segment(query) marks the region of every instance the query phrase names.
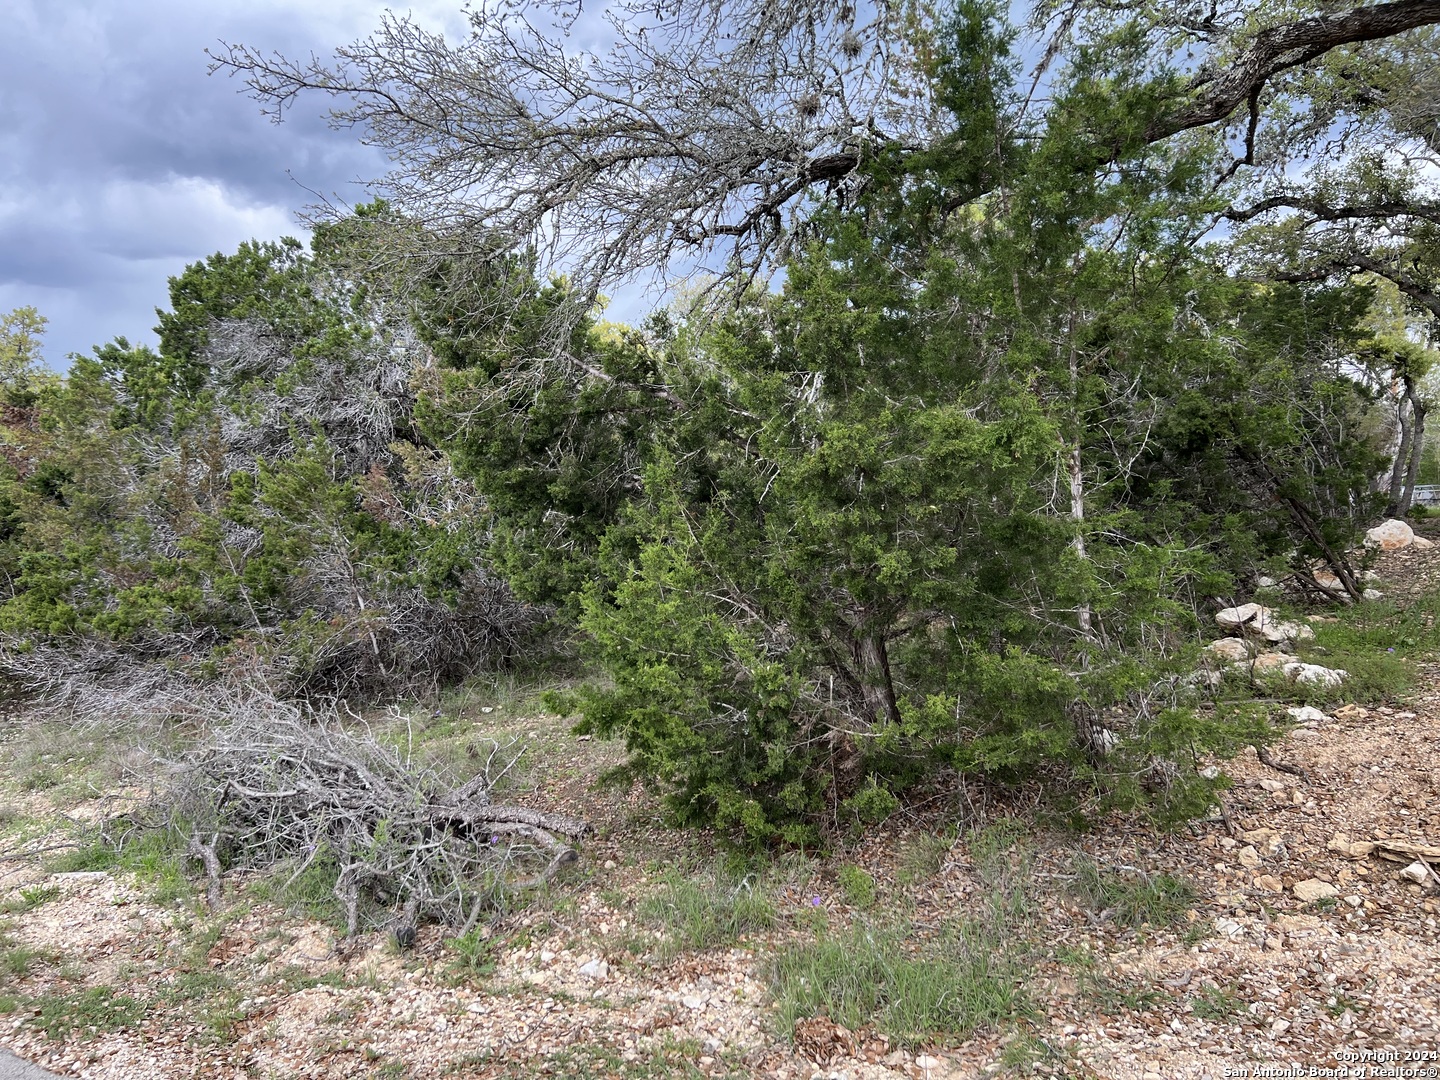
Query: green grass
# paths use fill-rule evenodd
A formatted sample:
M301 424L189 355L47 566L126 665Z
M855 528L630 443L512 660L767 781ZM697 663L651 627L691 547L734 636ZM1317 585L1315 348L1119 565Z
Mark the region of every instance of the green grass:
M247 886L247 891L252 897L287 908L290 912L312 918L342 932L347 924L343 905L333 892L339 873L339 867L329 850L318 853L308 864L299 865L283 863Z
M22 914L33 910L58 897L61 892L59 885L50 884L46 885L35 885L21 888L17 895L0 904L0 914Z
M954 840L952 835L919 832L907 840L902 846L897 867L897 879L901 885L918 884L930 879L943 868L952 848Z
M496 943L493 939L482 935L482 930L478 927L454 938L447 944L451 954L448 967L451 976L460 980L482 978L493 973L497 969Z
M1222 1021L1239 1014L1245 1010L1246 1004L1240 996L1236 987L1232 985L1223 987L1202 987L1198 994L1191 1000L1191 1010L1193 1015L1201 1019L1216 1021Z
M673 954L689 950L701 950L732 943L747 934L769 930L777 924L778 916L774 902L765 890L748 877L736 881L713 871L689 875L677 869L664 871L657 887L639 903L639 917L665 932L665 952Z
M1325 691L1314 688L1296 687L1302 698L1318 704L1343 701L1375 705L1401 703L1416 681L1418 660L1440 649L1440 593L1430 593L1402 606L1388 599L1363 602L1334 612L1337 621L1314 624L1315 641L1301 644L1299 654L1304 661L1346 670L1350 675L1341 689Z
M1092 912L1127 926L1170 926L1182 921L1197 899L1195 889L1184 879L1168 874L1155 874L1132 870L1118 871L1104 868L1086 855L1074 859L1072 892Z
M978 1028L1022 1016L1031 1009L1023 987L1026 969L1013 939L1004 929L976 923L957 928L937 941L917 946L905 925L854 926L848 932L786 947L771 963L769 977L782 1031L789 1036L797 1020L822 1014L853 1030L868 1024L904 1046L919 1046L939 1036L967 1037Z
M875 878L861 867L847 864L840 867L837 873L837 882L848 903L862 910L871 908L875 904L877 895Z
M148 900L164 906L194 899L198 891L187 875L187 856L184 842L178 831L158 825L139 823L120 838L112 838L93 833L82 834L78 846L48 862L46 867L53 873L96 871L124 871L134 874L138 881L149 886Z
M138 999L118 993L111 987L101 986L67 994L41 997L34 1000L39 1012L33 1023L53 1039L63 1038L74 1032L84 1036L122 1029L136 1025L148 1011L146 1005Z
M36 963L47 963L55 961L55 954L43 949L25 945L6 943L0 950L0 973L15 978L27 977Z

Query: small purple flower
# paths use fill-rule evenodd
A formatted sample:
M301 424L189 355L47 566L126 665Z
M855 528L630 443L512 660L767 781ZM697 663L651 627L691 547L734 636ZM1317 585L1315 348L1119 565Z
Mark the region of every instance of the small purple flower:
M1387 648L1387 652L1389 653L1393 653L1395 651L1393 647L1389 647L1391 648Z
M498 844L499 839L498 835L492 835L490 838L490 843L493 845Z
M822 901L819 896L813 896L811 902L812 906L816 906L817 907L821 905Z

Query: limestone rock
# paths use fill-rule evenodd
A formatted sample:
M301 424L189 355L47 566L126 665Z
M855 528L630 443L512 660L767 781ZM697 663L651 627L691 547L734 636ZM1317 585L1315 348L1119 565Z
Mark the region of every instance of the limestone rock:
M1348 676L1348 671L1341 669L1332 669L1321 666L1297 662L1285 663L1282 669L1286 677L1296 683L1324 689L1338 688Z
M1383 599L1383 593L1377 590L1371 588L1363 589L1362 595L1362 599L1369 601L1377 601Z
M1401 875L1418 884L1425 883L1429 875L1429 871L1424 863L1418 860L1402 869Z
M1205 651L1216 659L1229 662L1243 662L1248 660L1250 655L1250 647L1243 639L1236 637L1226 637L1210 643L1205 647Z
M1237 852L1237 859L1242 866L1249 868L1253 868L1259 865L1261 861L1261 857L1257 849L1252 845L1247 845Z
M1329 721L1330 717L1318 708L1307 706L1291 706L1286 709L1287 714L1293 719L1302 724L1325 722Z
M1313 639L1314 631L1304 624L1282 620L1269 608L1254 602L1236 607L1224 609L1215 616L1217 624L1226 629L1251 635L1273 644L1279 644Z
M1398 550L1410 546L1415 540L1414 532L1408 524L1396 519L1390 519L1367 531L1364 542L1367 547L1377 547L1385 551Z
M1415 535L1412 541L1412 546L1418 550L1429 550L1435 547L1434 542L1423 536Z
M606 961L597 958L589 961L579 968L579 974L585 977L596 980L604 980L608 975L608 965Z
M1339 890L1335 885L1314 878L1296 883L1292 888L1294 895L1303 902L1312 902L1324 899L1333 899L1339 897Z
M1254 603L1248 603L1237 607L1227 608L1222 610L1216 614L1215 619L1216 623L1223 628L1229 630L1239 629L1252 620L1262 611L1269 611L1261 605Z

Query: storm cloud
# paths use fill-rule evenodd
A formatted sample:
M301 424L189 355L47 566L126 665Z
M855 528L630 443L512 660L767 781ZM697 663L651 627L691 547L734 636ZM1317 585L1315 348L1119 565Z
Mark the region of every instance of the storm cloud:
M251 239L305 234L294 214L319 194L349 202L366 198L362 183L385 173L383 156L361 145L356 132L329 130L318 98L303 103L274 126L236 80L209 74L205 49L229 40L295 56L324 54L375 29L385 5L364 0L307 0L302 4L252 0L12 0L0 44L0 311L32 304L51 320L45 350L50 366L63 370L66 356L120 336L149 343L155 308L167 302L166 280L188 263ZM455 34L465 28L459 4L438 1L417 6L413 16L429 29Z

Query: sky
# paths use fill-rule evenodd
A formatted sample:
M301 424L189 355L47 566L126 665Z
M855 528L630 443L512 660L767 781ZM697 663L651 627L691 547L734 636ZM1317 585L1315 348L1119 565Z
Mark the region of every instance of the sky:
M207 74L206 48L227 40L302 58L360 38L376 27L387 4L355 0L9 0L0 45L0 313L28 304L49 319L44 352L49 367L65 370L68 356L119 337L154 345L155 308L167 304L167 278L212 252L233 250L244 240L307 235L295 216L319 192L351 204L367 197L359 182L384 174L382 154L361 145L355 132L333 131L324 123L322 99L302 100L281 125L272 124L236 79ZM419 0L408 9L425 28L458 35L465 29L459 0Z

